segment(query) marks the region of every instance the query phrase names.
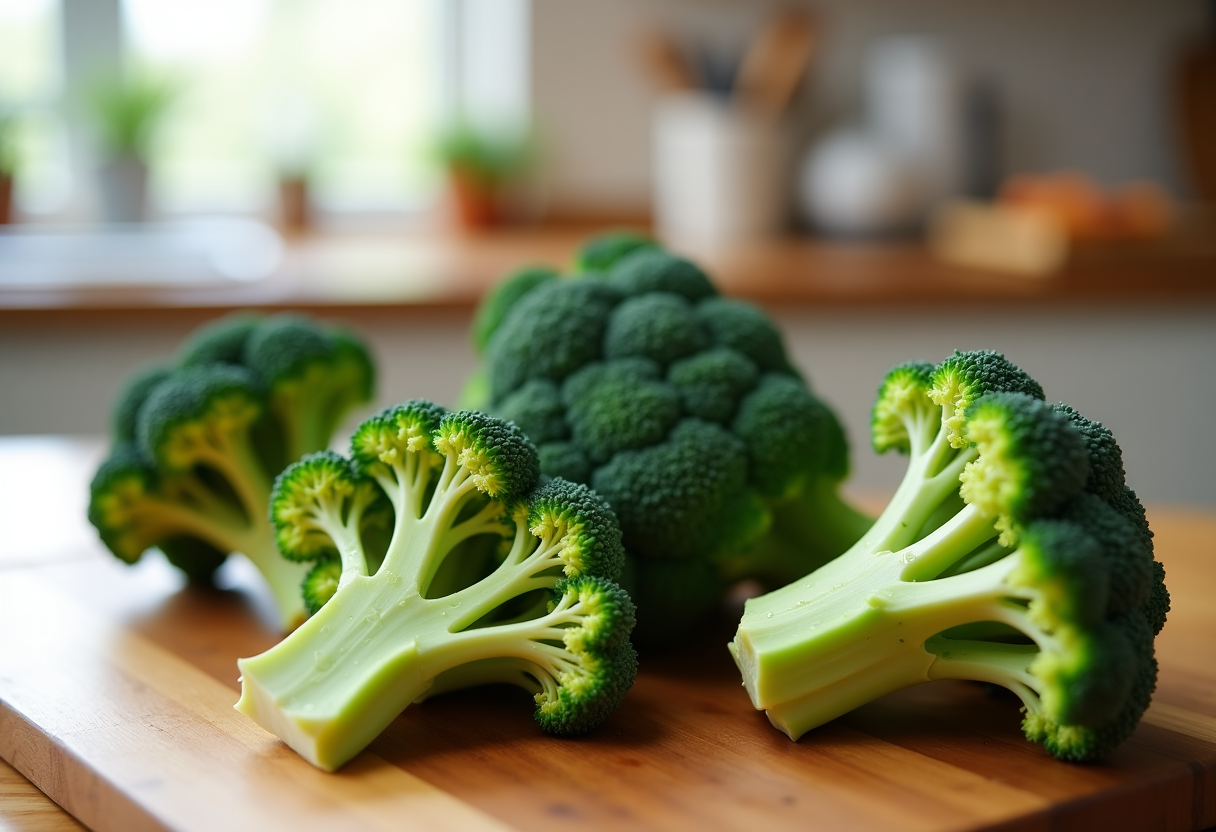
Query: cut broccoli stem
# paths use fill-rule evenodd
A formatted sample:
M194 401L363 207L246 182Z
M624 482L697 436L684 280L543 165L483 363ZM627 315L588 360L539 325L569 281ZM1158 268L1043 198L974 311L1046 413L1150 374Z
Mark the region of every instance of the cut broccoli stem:
M509 659L496 666L505 680L517 681L521 673L534 681L527 687L557 696L556 676L587 676L587 670L562 641L568 626L577 626L586 612L584 598L564 596L547 615L535 620L457 632L461 599L454 596L435 599L422 598L416 586L408 586L393 572L355 578L345 590L343 604L328 604L302 625L294 636L256 657L240 660L244 688L236 708L273 732L324 770L336 769L384 730L411 703L426 695L433 679L467 664L469 677L485 682L483 660ZM448 676L445 686L458 687L459 678Z

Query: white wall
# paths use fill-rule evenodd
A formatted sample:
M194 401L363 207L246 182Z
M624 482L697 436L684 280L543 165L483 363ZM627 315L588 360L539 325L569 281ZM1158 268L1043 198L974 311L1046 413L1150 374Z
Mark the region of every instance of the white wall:
M982 306L832 309L807 307L773 310L797 365L806 372L814 389L842 415L853 445L854 486L869 491L891 490L899 476L899 459L877 458L867 446L869 407L881 376L893 365L910 359L941 360L957 348L997 348L1041 382L1050 400L1063 400L1112 429L1124 449L1128 481L1146 501L1216 507L1216 306L1210 303L1197 306L1057 308ZM132 370L155 356L170 354L191 322L178 315L165 322L93 319L51 324L4 324L0 329L0 434L105 434L114 392ZM468 317L459 313L421 314L383 311L348 320L369 339L381 370L379 406L419 396L453 404L475 360L467 339Z
M799 115L809 131L857 114L864 49L877 36L905 33L936 34L951 44L963 66L998 87L1004 107L1003 158L1008 171L1048 171L1063 168L1082 169L1109 183L1150 177L1182 190L1185 180L1175 156L1169 81L1170 63L1181 42L1205 30L1202 0L985 0L818 0L810 5L824 25L822 47L800 103ZM773 0L533 0L533 108L547 142L549 198L554 207L603 215L613 210L645 210L649 189L649 113L655 97L634 59L637 33L654 22L688 41L705 43L724 53L740 49L769 11L781 4Z

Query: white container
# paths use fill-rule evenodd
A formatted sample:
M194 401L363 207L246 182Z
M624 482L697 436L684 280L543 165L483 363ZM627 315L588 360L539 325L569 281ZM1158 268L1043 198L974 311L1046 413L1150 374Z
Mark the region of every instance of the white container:
M867 56L865 78L866 120L870 134L916 169L924 188L928 209L963 191L965 177L964 106L964 86L961 74L948 49L940 41L928 36L905 35L886 38L874 43Z
M784 229L787 213L787 191L786 187L787 147L777 122L752 115L722 99L702 94L671 96L659 102L654 119L653 209L656 234L663 243L701 248L750 242L778 235Z

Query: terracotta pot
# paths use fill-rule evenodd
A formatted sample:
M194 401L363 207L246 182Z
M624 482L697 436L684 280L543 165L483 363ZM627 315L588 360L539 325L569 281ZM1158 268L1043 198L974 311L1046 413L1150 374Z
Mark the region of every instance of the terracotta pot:
M12 177L0 175L0 225L11 223L13 220L13 187L14 183Z
M466 171L454 169L448 173L448 187L454 220L459 227L468 230L484 229L498 225L503 220L497 188L483 177Z
M290 177L279 180L280 208L280 221L282 230L288 235L300 235L309 231L312 223L308 181L301 177Z

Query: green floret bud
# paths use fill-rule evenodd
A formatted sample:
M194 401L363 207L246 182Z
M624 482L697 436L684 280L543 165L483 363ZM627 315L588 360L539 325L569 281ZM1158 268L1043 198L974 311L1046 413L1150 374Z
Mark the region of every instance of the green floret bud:
M961 448L967 444L961 429L968 409L982 396L991 392L1007 392L1022 393L1042 401L1044 396L1041 386L1028 375L1000 354L992 351L957 351L949 358L940 364L934 372L929 397L935 403L943 407L945 412L944 424L952 447Z
M588 363L602 357L604 331L609 314L620 298L620 293L597 280L588 278L575 281L552 281L536 288L518 302L493 336L487 359L487 367L491 400L497 401L531 378L561 379Z
M490 417L478 411L459 411L444 415L434 439L434 447L438 452L456 460L468 472L470 480L477 489L487 495L509 503L527 493L540 477L535 446L513 423Z
M731 427L733 433L744 441L751 466L751 481L764 497L788 499L802 491L812 479L823 478L836 481L847 476L847 445L843 430L833 414L797 378L771 373L764 375L755 389L744 397Z
M116 443L135 442L137 435L139 413L151 392L172 374L171 368L159 365L143 369L130 379L123 388L113 412L112 422L113 428L113 438Z
M643 295L626 298L614 310L604 336L604 354L607 359L637 357L649 359L663 366L702 350L708 345L708 337L694 313L691 305L683 296L664 292L653 292Z
M1088 456L1083 439L1065 418L1040 400L1023 393L990 393L975 401L966 411L961 435L979 451L979 458L968 464L961 476L960 496L983 514L997 519L997 527L1003 534L1001 542L1009 546L1009 529L1031 518L1052 515L1081 489L1088 475Z
M340 558L335 555L320 557L306 575L302 587L304 603L309 615L314 615L331 599L338 589L342 574L342 564Z
M337 550L330 523L343 524L352 504L361 502L364 507L373 499L370 483L360 481L346 458L330 450L309 455L285 469L276 480L270 503L270 517L275 526L276 542L284 557L298 561L311 561L336 556ZM365 491L361 499L356 499L356 491Z
M221 455L235 442L245 443L244 435L261 414L262 407L254 376L242 367L214 364L189 368L178 372L152 390L140 412L136 430L141 449L168 471L185 471L198 464L221 464Z
M540 467L545 476L565 479L576 483L589 484L594 467L582 449L577 443L569 441L558 441L541 445L537 448Z
M1110 585L1109 614L1119 614L1144 606L1149 600L1154 580L1152 547L1146 547L1131 521L1096 495L1091 493L1083 493L1075 498L1065 509L1062 516L1085 527L1096 540L1105 554L1101 569Z
M532 441L540 445L569 438L570 430L566 420L566 410L559 385L548 379L531 379L503 399L495 409L496 416L516 423Z
M880 386L871 413L871 441L876 452L881 453L894 450L907 454L912 452L914 439L918 448L928 443L940 424L940 407L934 404L929 397L935 365L928 362L915 361L899 365L888 372Z
M90 486L89 520L99 531L101 539L110 551L126 563L136 563L150 546L155 545L157 534L145 529L137 523L137 514L157 487L156 473L136 447L129 443L115 446L95 473Z
M782 372L794 375L798 374L789 362L781 335L772 321L762 310L751 304L731 298L710 297L697 304L696 313L714 345L733 349L753 361L760 370Z
M643 234L629 231L613 231L596 236L585 243L575 257L574 268L576 274L591 272L605 272L611 270L623 259L639 250L660 248L657 243Z
M309 320L300 316L285 314L264 319L249 333L242 356L244 364L256 372L269 389L302 380L314 364L330 362L334 353L334 346L324 333Z
M203 325L189 336L178 351L177 362L179 367L203 366L217 363L243 365L246 343L263 318L259 315L247 312L237 312Z
M415 400L388 408L359 424L351 439L351 457L362 472L385 475L391 466L403 464L407 458L417 458L419 467L432 468L442 465L442 456L434 449L433 436L446 412L443 408L428 401Z
M634 358L590 364L568 378L561 389L572 438L580 445L593 463L602 464L620 452L650 446L665 438L681 417L680 401L674 390L662 380L659 368L647 359Z
M738 351L725 347L714 347L675 362L668 368L667 381L676 390L685 414L720 424L729 423L736 413L741 398L757 384L759 374L755 364Z
M748 499L748 455L742 440L721 426L693 419L679 422L664 442L637 450L620 452L594 472L590 485L614 507L622 528L627 550L641 557L700 557L746 539L770 519L756 496Z
M474 347L479 354L484 354L491 338L516 304L524 297L538 287L557 278L559 274L556 270L546 266L530 266L516 271L501 281L484 296L475 313L471 329Z
M1168 590L1164 582L1165 576L1164 566L1158 560L1152 563L1153 580L1150 590L1149 599L1142 610L1148 622L1154 636L1160 632L1166 622L1171 603Z
M1100 423L1087 419L1069 405L1059 403L1053 405L1053 409L1067 418L1072 426L1083 437L1089 456L1089 474L1085 486L1086 490L1097 495L1108 502L1118 502L1124 489L1125 476L1121 450L1110 431Z
M673 293L693 302L717 295L717 291L703 271L690 261L677 257L659 249L641 249L620 260L606 275L606 281L628 296L638 296L653 292Z
M530 533L543 541L553 541L553 545L561 545L557 556L562 562L562 573L568 577L590 574L614 580L619 576L624 560L619 526L607 503L594 492L582 485L555 478L540 486L529 499L526 520Z

